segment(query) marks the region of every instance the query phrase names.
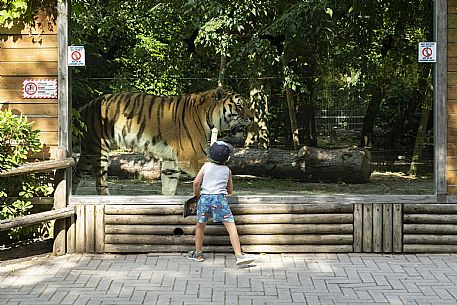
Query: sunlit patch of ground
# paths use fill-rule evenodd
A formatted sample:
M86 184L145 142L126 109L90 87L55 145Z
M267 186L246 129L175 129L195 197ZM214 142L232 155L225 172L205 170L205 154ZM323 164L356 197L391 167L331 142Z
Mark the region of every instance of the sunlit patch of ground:
M307 182L289 179L274 179L266 177L259 177L246 175L234 177L235 193L239 195L300 195L323 194L362 194L385 195L391 194L408 195L428 195L433 194L434 181L432 175L428 176L412 176L399 172L377 172L373 172L369 183L361 184L351 184L340 182L335 183L321 182ZM161 180L128 179L119 179L115 177L110 177L108 181L109 188L112 195L161 195ZM95 195L94 180L89 177L85 177L81 182L76 194L85 195ZM177 195L192 195L192 180L188 178L180 181L178 188Z

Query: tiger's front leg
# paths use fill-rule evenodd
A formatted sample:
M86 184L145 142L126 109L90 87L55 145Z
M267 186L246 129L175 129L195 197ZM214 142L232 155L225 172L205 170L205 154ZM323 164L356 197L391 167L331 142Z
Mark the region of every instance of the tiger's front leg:
M94 168L93 166L95 176L96 184L96 190L98 195L110 195L110 194L107 183L108 169L108 157L106 156L101 156L98 162L95 163Z
M161 166L161 176L162 190L162 194L168 196L175 195L181 173L181 171L178 166L178 162L171 160L163 160Z

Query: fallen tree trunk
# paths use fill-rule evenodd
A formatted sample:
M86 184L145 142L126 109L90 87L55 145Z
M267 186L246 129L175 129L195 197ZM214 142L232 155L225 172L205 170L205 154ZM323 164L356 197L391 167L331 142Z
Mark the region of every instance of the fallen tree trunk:
M275 178L288 178L312 181L322 181L354 183L365 183L369 181L372 170L370 153L366 150L353 148L337 149L323 149L311 147L303 147L297 152L272 148L268 150L236 148L228 164L234 175L242 175L267 176ZM109 174L117 176L130 176L143 177L149 179L160 179L160 162L152 159L147 159L140 155L124 155L110 157Z
M233 174L245 174L259 176L268 176L276 178L289 178L313 181L340 181L350 183L365 183L369 181L372 172L371 159L369 152L365 150L352 148L340 149L323 149L311 147L302 147L297 154L291 151L276 149L263 150L255 149L237 149L234 153L234 157L230 159L229 165Z

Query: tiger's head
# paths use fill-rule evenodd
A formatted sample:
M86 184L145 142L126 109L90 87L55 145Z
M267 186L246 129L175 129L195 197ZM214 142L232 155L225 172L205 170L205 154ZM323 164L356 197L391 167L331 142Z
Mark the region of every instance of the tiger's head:
M235 132L251 124L252 113L248 104L244 98L239 94L231 90L223 89L219 87L214 90L213 99L220 103L217 111L213 115L212 119L213 123L212 125L222 131L223 130Z

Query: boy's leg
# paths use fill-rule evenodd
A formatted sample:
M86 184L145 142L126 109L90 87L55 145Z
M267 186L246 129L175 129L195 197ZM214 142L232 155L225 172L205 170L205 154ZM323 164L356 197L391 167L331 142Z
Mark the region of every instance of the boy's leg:
M195 248L197 252L201 252L202 251L204 235L204 231L206 226L206 223L202 223L198 222L196 223L195 242Z
M229 235L231 243L235 253L235 255L240 255L241 253L241 248L238 234L235 222L223 222L224 225Z
M247 265L254 261L256 259L248 256L243 253L242 253L238 234L235 222L224 222L224 224L229 234L230 240L235 253L236 263L237 266Z

